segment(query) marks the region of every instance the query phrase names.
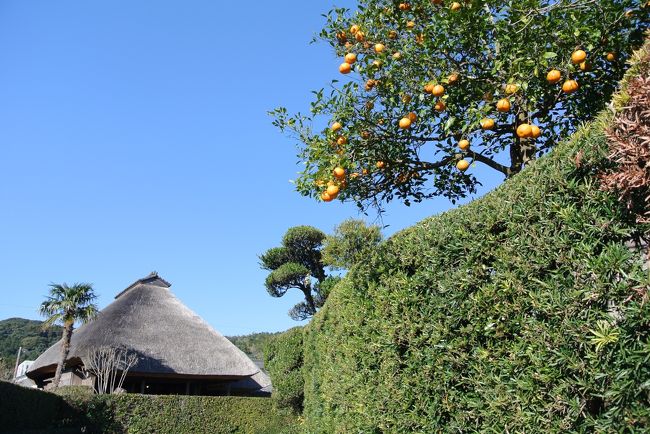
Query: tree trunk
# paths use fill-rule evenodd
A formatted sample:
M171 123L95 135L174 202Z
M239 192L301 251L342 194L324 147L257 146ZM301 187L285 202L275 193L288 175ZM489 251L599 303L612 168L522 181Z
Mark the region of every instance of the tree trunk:
M65 323L62 340L61 354L61 358L57 366L53 383L53 388L58 388L63 371L65 367L65 363L68 357L70 349L70 344L71 338L73 331L73 322Z
M312 314L316 314L316 308L314 300L311 294L311 287L309 286L302 289L307 303L310 309Z

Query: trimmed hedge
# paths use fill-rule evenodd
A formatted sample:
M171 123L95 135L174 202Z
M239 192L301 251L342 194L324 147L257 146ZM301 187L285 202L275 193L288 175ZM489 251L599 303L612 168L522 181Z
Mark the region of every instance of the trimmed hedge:
M209 397L176 395L158 396L131 394L115 395L90 395L81 389L70 389L59 395L38 390L24 388L0 381L0 431L18 433L29 430L40 432L133 433L203 433L290 434L298 432L298 424L296 416L287 411L275 410L271 399L265 398L231 397Z
M304 381L302 372L303 358L303 328L295 327L270 339L265 348L265 366L271 375L273 386L272 398L279 408L289 408L298 413L302 412L304 396Z
M426 220L393 236L343 279L305 330L305 419L309 433L560 432L649 432L650 424L650 277L642 268L641 254L629 248L629 241L648 234L649 225L637 225L613 195L600 191L597 175L607 164L604 130L613 117L609 111L574 134L571 139L486 196L467 205ZM637 74L642 65L636 65L629 74ZM614 101L625 101L624 91Z

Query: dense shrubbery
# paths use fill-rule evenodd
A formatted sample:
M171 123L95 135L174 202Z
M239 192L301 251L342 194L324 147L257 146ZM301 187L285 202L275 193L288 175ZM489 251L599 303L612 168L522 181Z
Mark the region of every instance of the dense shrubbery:
M324 308L315 317L304 333L305 415L308 433L359 432L647 432L650 428L650 309L648 272L642 269L641 255L629 248L629 241L648 233L649 225L637 225L614 195L599 191L597 175L606 162L607 145L604 130L614 117L609 111L581 129L567 142L479 201L428 219L390 238L365 262L356 266L333 292Z
M272 398L280 408L289 408L297 412L303 411L304 381L302 372L303 358L303 331L302 327L296 327L276 336L267 343L265 354L265 366L271 375L273 386Z
M261 398L185 396L180 395L154 396L129 394L121 395L91 395L83 388L63 388L61 396L37 390L24 388L0 381L0 427L2 432L18 432L29 429L41 432L56 432L61 428L79 428L85 432L112 433L238 433L263 434L294 433L298 431L296 418L288 412L274 410L271 399Z

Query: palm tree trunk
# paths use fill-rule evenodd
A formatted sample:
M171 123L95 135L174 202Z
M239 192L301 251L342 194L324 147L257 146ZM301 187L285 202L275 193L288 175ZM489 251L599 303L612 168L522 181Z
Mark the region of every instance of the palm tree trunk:
M57 366L53 383L53 388L58 388L63 371L65 367L65 362L68 357L70 349L70 343L73 330L73 323L65 323L62 340L61 354L61 358Z

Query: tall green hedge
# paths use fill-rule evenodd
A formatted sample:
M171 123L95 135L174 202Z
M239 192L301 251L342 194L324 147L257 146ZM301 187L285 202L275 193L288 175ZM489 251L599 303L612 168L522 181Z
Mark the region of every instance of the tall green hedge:
M304 390L304 381L302 372L303 358L303 328L295 327L270 339L265 348L265 366L270 373L273 385L272 397L278 407L283 408L289 408L296 412L301 412L303 408Z
M275 409L271 400L267 398L187 396L181 395L155 396L134 394L114 395L94 395L86 393L80 388L71 388L60 395L22 387L0 381L0 432L19 433L27 430L31 433L68 433L75 432L98 433L135 433L177 434L182 433L241 434L292 434L298 432L299 426L296 416L289 412Z
M637 225L613 196L600 191L596 174L607 164L604 128L612 121L612 113L606 112L596 122L583 126L572 138L479 201L425 220L387 240L372 256L349 273L305 330L305 417L309 433L560 432L648 432L650 428L650 327L649 274L642 269L641 255L625 244L648 232L649 225ZM639 73L639 64L630 74Z

